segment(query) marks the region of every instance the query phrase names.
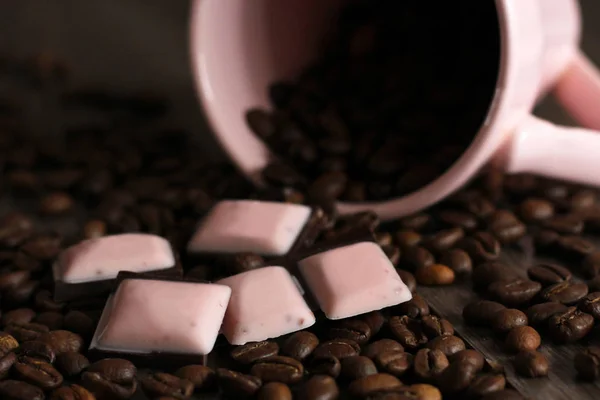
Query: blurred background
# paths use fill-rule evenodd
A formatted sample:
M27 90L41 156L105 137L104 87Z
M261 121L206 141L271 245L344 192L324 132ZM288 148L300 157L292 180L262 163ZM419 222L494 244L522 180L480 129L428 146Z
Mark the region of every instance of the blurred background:
M76 87L103 87L120 91L149 89L167 95L175 106L173 117L179 125L189 130L207 150L206 154L219 156L220 152L215 152L216 144L205 126L194 91L192 80L188 48L188 18L191 1L137 0L56 0L50 1L20 0L3 2L0 6L0 54L7 54L18 57L28 57L40 52L47 52L66 61L71 71L71 83ZM582 46L593 60L600 63L600 25L593 23L600 19L600 0L580 0L584 21L584 32ZM558 122L571 122L549 98L540 105L538 113Z

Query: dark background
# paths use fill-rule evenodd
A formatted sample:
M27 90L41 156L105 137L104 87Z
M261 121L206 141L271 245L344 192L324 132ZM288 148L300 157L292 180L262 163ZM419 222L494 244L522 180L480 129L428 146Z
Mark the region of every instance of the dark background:
M196 99L192 82L188 50L188 18L190 1L174 0L62 0L43 1L34 0L4 1L0 4L0 53L26 57L41 51L48 51L67 61L72 70L72 84L76 86L101 85L119 90L152 88L169 96L175 106L174 120L179 125L187 128L208 149L207 154L220 154L213 151L215 143L205 125ZM600 25L593 22L600 20L600 0L579 0L582 6L584 21L583 47L592 59L600 64ZM552 101L544 101L539 108L539 113L556 121L569 123L568 119Z

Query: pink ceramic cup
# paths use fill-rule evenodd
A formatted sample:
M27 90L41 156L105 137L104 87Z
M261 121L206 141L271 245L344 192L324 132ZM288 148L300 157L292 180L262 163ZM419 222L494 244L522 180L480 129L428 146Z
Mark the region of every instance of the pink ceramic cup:
M338 203L339 212L347 213L373 209L385 220L415 212L440 200L462 186L486 163L493 160L508 172L526 172L593 185L600 186L600 134L591 130L560 127L532 116L531 111L536 101L549 90L553 90L558 99L573 116L587 128L600 130L600 74L578 49L581 21L577 0L495 0L500 22L501 38L501 64L495 95L485 122L468 148L452 167L434 181L419 190L402 197L374 203ZM343 0L196 0L193 6L191 25L191 51L197 87L209 122L225 150L245 175L260 185L260 172L270 159L268 148L247 128L244 115L249 108L269 106L266 89L270 83L282 79L293 79L305 65L313 59L323 36Z

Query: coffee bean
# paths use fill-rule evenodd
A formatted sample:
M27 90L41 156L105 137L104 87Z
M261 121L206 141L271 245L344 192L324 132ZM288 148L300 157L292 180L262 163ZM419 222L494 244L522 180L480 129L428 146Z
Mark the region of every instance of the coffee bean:
M600 377L600 347L596 346L591 346L576 354L574 361L574 365L580 377L586 380L594 381Z
M254 396L258 391L262 385L262 381L257 376L243 374L238 372L222 368L218 368L216 371L217 378L220 385L224 392L232 398L248 398Z
M430 238L425 242L425 246L430 250L437 253L447 250L455 246L458 241L464 237L464 232L462 228L457 227L453 227L448 229L442 230L436 233Z
M234 255L229 263L228 267L232 274L242 273L248 271L265 266L264 259L260 255L253 253L239 253Z
M547 327L548 320L552 315L557 313L566 311L569 308L563 304L554 302L547 302L534 305L530 307L525 311L530 325L536 327Z
M416 269L415 275L416 279L419 284L426 285L449 285L453 283L455 278L455 274L453 270L447 266L442 264L432 264L432 265L420 267Z
M186 380L170 374L159 372L145 376L140 379L140 383L145 393L151 396L157 397L160 396L169 396L178 399L186 399L190 397L195 386L190 382Z
M427 316L423 316L421 320L421 326L423 331L428 338L432 338L440 336L449 336L454 334L454 329L452 325L448 320L437 317L438 316L429 315Z
M51 330L55 330L62 329L64 324L64 317L61 313L52 311L44 312L39 314L34 318L33 322L41 324L47 326Z
M107 231L107 227L105 222L101 220L97 219L94 219L87 221L83 228L83 236L87 239L97 238L106 235Z
M539 264L528 269L528 274L529 278L535 281L539 282L544 285L551 285L571 280L572 275L570 271L566 268L555 264Z
M31 271L16 270L18 271L12 271L4 272L0 274L0 291L6 291L17 287L23 284L29 280L31 275ZM13 310L12 313L17 310Z
M401 248L405 249L418 246L422 241L422 236L417 232L413 230L401 230L396 233L395 237L396 241Z
M526 314L521 311L517 309L503 309L494 314L491 325L494 330L500 333L505 333L509 331L513 328L520 326L526 326L528 323L528 319Z
M382 352L391 351L404 351L404 347L398 342L394 340L390 339L384 338L366 345L362 350L362 355L367 357L371 359L375 359L378 354Z
M509 331L505 341L505 344L508 350L515 352L531 350L535 350L541 345L541 339L539 334L534 328L527 326L518 326Z
M326 172L313 181L308 188L307 191L309 198L313 200L320 200L324 199L329 200L334 200L339 198L344 191L348 180L348 178L344 172Z
M34 340L35 341L28 341L21 344L19 350L20 354L28 357L38 359L44 361L48 363L54 363L55 355L53 349L47 344L43 342Z
M38 359L25 356L20 356L14 364L14 370L19 377L25 381L45 390L53 389L61 385L63 381L63 376L48 362Z
M292 400L292 393L289 387L285 384L277 382L270 382L260 387L262 388L258 391L257 398L259 400Z
M459 227L466 231L473 231L478 227L478 222L476 218L471 214L467 212L460 211L454 210L444 210L439 213L439 219L445 224L451 226Z
M463 250L459 249L451 249L442 253L440 260L440 264L446 265L453 270L456 274L463 275L470 274L473 268L471 259L467 252Z
M348 388L350 394L356 397L365 397L378 392L400 388L402 386L402 382L392 375L383 373L380 373L371 375L352 381Z
M13 336L6 332L0 332L0 356L4 356L9 353L13 351L19 347L19 343Z
M481 263L494 260L498 258L500 254L501 248L500 244L494 236L487 232L477 232L472 235L461 240L457 244L458 247L466 251L475 263Z
M65 192L53 192L43 197L40 201L39 209L41 213L49 215L55 215L64 213L69 211L73 208L74 204L73 200L69 194Z
M440 374L444 369L448 367L449 363L448 359L442 351L438 350L432 350L428 348L423 348L417 352L414 358L413 367L415 375L421 379L428 381Z
M322 343L317 347L315 349L312 354L313 357L317 358L329 356L333 356L339 359L342 359L346 357L354 356L358 355L360 351L360 347L355 341L348 339L333 339Z
M394 308L394 312L401 315L406 315L411 318L416 318L429 315L430 313L430 309L424 298L418 294L414 294L412 299L406 302L400 304Z
M39 324L35 323L25 323L23 324L14 324L8 325L5 329L6 332L10 334L16 339L21 342L32 340L36 340L49 332L49 328L44 325Z
M396 270L401 279L413 295L414 297L414 293L416 289L417 284L415 276L410 272L404 270L398 269Z
M569 214L571 215L558 215L544 220L543 225L545 228L556 231L560 234L580 234L583 230L584 224L581 218L575 215Z
M329 329L328 334L330 338L335 339L340 338L352 340L360 345L368 342L371 336L371 331L370 327L366 322L359 319L345 319L334 323Z
M488 225L489 229L500 242L506 244L512 243L524 236L527 230L526 226L511 212L507 210L496 210L488 219Z
M434 264L435 260L432 254L428 250L420 246L416 246L405 249L404 254L402 258L402 266L409 270L414 271L420 268L429 266Z
M418 213L403 217L399 219L398 223L403 229L419 231L426 227L430 223L431 219L430 215L423 213Z
M89 338L93 335L96 325L95 321L88 315L80 311L72 310L65 315L64 320L64 328L85 338Z
M591 315L578 310L576 307L569 307L566 311L557 313L551 316L548 321L548 327L550 335L556 343L567 343L574 342L584 337L592 330L594 319Z
M404 348L411 349L416 349L427 342L427 338L422 331L419 322L407 316L395 316L389 319L389 326L393 335Z
M534 241L537 248L542 249L547 249L556 244L560 238L562 236L553 230L543 229L534 233Z
M582 271L587 278L593 278L600 275L600 252L593 252L586 256L583 261L582 266Z
M493 301L483 300L477 300L465 306L462 313L463 317L468 324L480 326L490 326L495 313L506 308L504 305Z
M194 385L195 390L201 391L204 390L212 389L216 382L216 375L214 371L210 368L206 366L202 365L188 365L178 369L174 374L174 375L186 380L190 382Z
M246 121L254 133L262 139L266 139L275 134L277 128L276 123L272 115L265 111L260 109L251 109L246 114Z
M6 327L6 326L11 325L19 325L28 323L32 321L36 314L32 309L28 308L20 308L18 309L12 310L2 315L2 325Z
M392 246L393 244L393 240L392 235L388 232L375 232L374 234L375 240L379 246L383 247L388 246Z
M0 382L0 397L7 400L44 400L45 398L44 392L39 388L25 382L16 380L5 380Z
M529 302L540 292L542 285L538 282L522 279L516 279L518 280L506 281L500 281L492 283L488 288L488 293L496 300L506 306L518 306Z
M406 398L410 399L415 397L420 400L442 400L442 395L438 388L432 385L428 384L414 384L407 387ZM406 392L403 387L399 393Z
M572 194L570 201L570 207L572 211L583 210L589 208L595 205L597 198L596 194L593 190L587 189L582 189Z
M482 370L485 364L485 359L482 353L472 349L466 349L453 354L449 358L450 362L454 363L459 362L467 362L472 364L476 369L478 371Z
M56 367L63 375L67 377L71 377L79 375L83 370L87 368L90 364L88 360L83 354L75 352L64 352L56 357Z
M531 378L547 376L549 371L549 364L547 358L540 352L534 350L532 351L524 351L519 353L515 358L514 364L516 370L520 375Z
M34 221L28 216L18 212L13 212L4 216L0 221L0 244L4 247L12 247L16 246L32 235L34 227Z
M259 377L264 382L270 382L275 381L290 384L295 383L301 380L304 372L303 364L293 358L282 356L270 356L272 357L262 358L255 362L251 369L251 374Z
M29 302L33 294L39 285L39 281L30 280L19 286L6 292L4 299L6 304L17 306L22 305ZM17 261L14 262L17 263Z
M413 356L410 354L403 351L385 351L380 353L376 356L375 360L380 370L395 376L399 377L403 375L411 368L413 360Z
M484 396L500 391L504 389L506 385L506 380L503 374L483 374L475 377L467 390L466 395L470 398L481 398Z
M465 349L465 345L462 339L452 335L450 336L440 336L435 338L431 340L427 343L426 347L433 350L440 350L448 357L456 353Z
M579 301L578 306L579 310L585 313L592 315L594 318L599 319L600 317L600 292L592 292L587 295Z
M478 289L485 289L494 282L500 281L515 280L521 277L516 272L506 264L499 262L488 262L480 265L475 268L472 275L473 286Z
M468 362L456 362L451 364L440 373L436 378L437 385L444 394L456 393L465 389L469 386L476 376L477 370L475 366Z
M75 384L70 385L61 387L53 391L50 400L96 400L95 396L83 387Z
M269 357L277 355L279 351L279 347L276 342L266 341L254 342L239 346L234 347L230 353L232 358L236 361L243 364L251 364L259 360Z
M337 357L330 355L325 355L323 356L313 357L310 363L309 368L310 372L314 375L328 375L336 379L340 374L341 370L341 365L340 361Z
M388 246L383 246L382 249L388 258L391 263L395 266L397 266L400 260L401 254L399 247L398 247L391 245L386 245Z
M341 360L341 375L349 380L353 380L377 373L377 368L374 363L370 358L363 356L353 356L351 357L347 357Z
M321 400L334 400L338 399L340 392L335 380L331 377L326 375L314 375L304 383L299 391L298 396L298 400L312 400L316 399Z
M520 215L524 220L533 222L546 220L554 216L554 208L553 204L549 201L544 199L534 198L528 198L521 203L520 208Z
M360 319L367 323L371 331L371 337L379 333L385 322L385 318L382 312L378 310L376 310L362 315L361 314Z
M72 332L64 330L58 330L52 331L42 334L39 338L39 340L48 343L57 355L66 352L78 352L82 349L83 345L83 339L78 335Z
M540 292L540 298L546 301L552 301L561 303L567 305L575 304L580 300L587 295L588 291L587 285L583 283L562 282L550 286Z

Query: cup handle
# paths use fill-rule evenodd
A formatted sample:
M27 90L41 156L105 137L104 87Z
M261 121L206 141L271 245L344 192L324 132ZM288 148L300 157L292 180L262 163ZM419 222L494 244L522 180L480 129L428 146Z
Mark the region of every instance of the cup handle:
M501 152L501 161L504 165L505 171L511 173L529 173L596 186L600 186L600 132L588 129L565 127L559 126L533 116L528 116L523 120Z

